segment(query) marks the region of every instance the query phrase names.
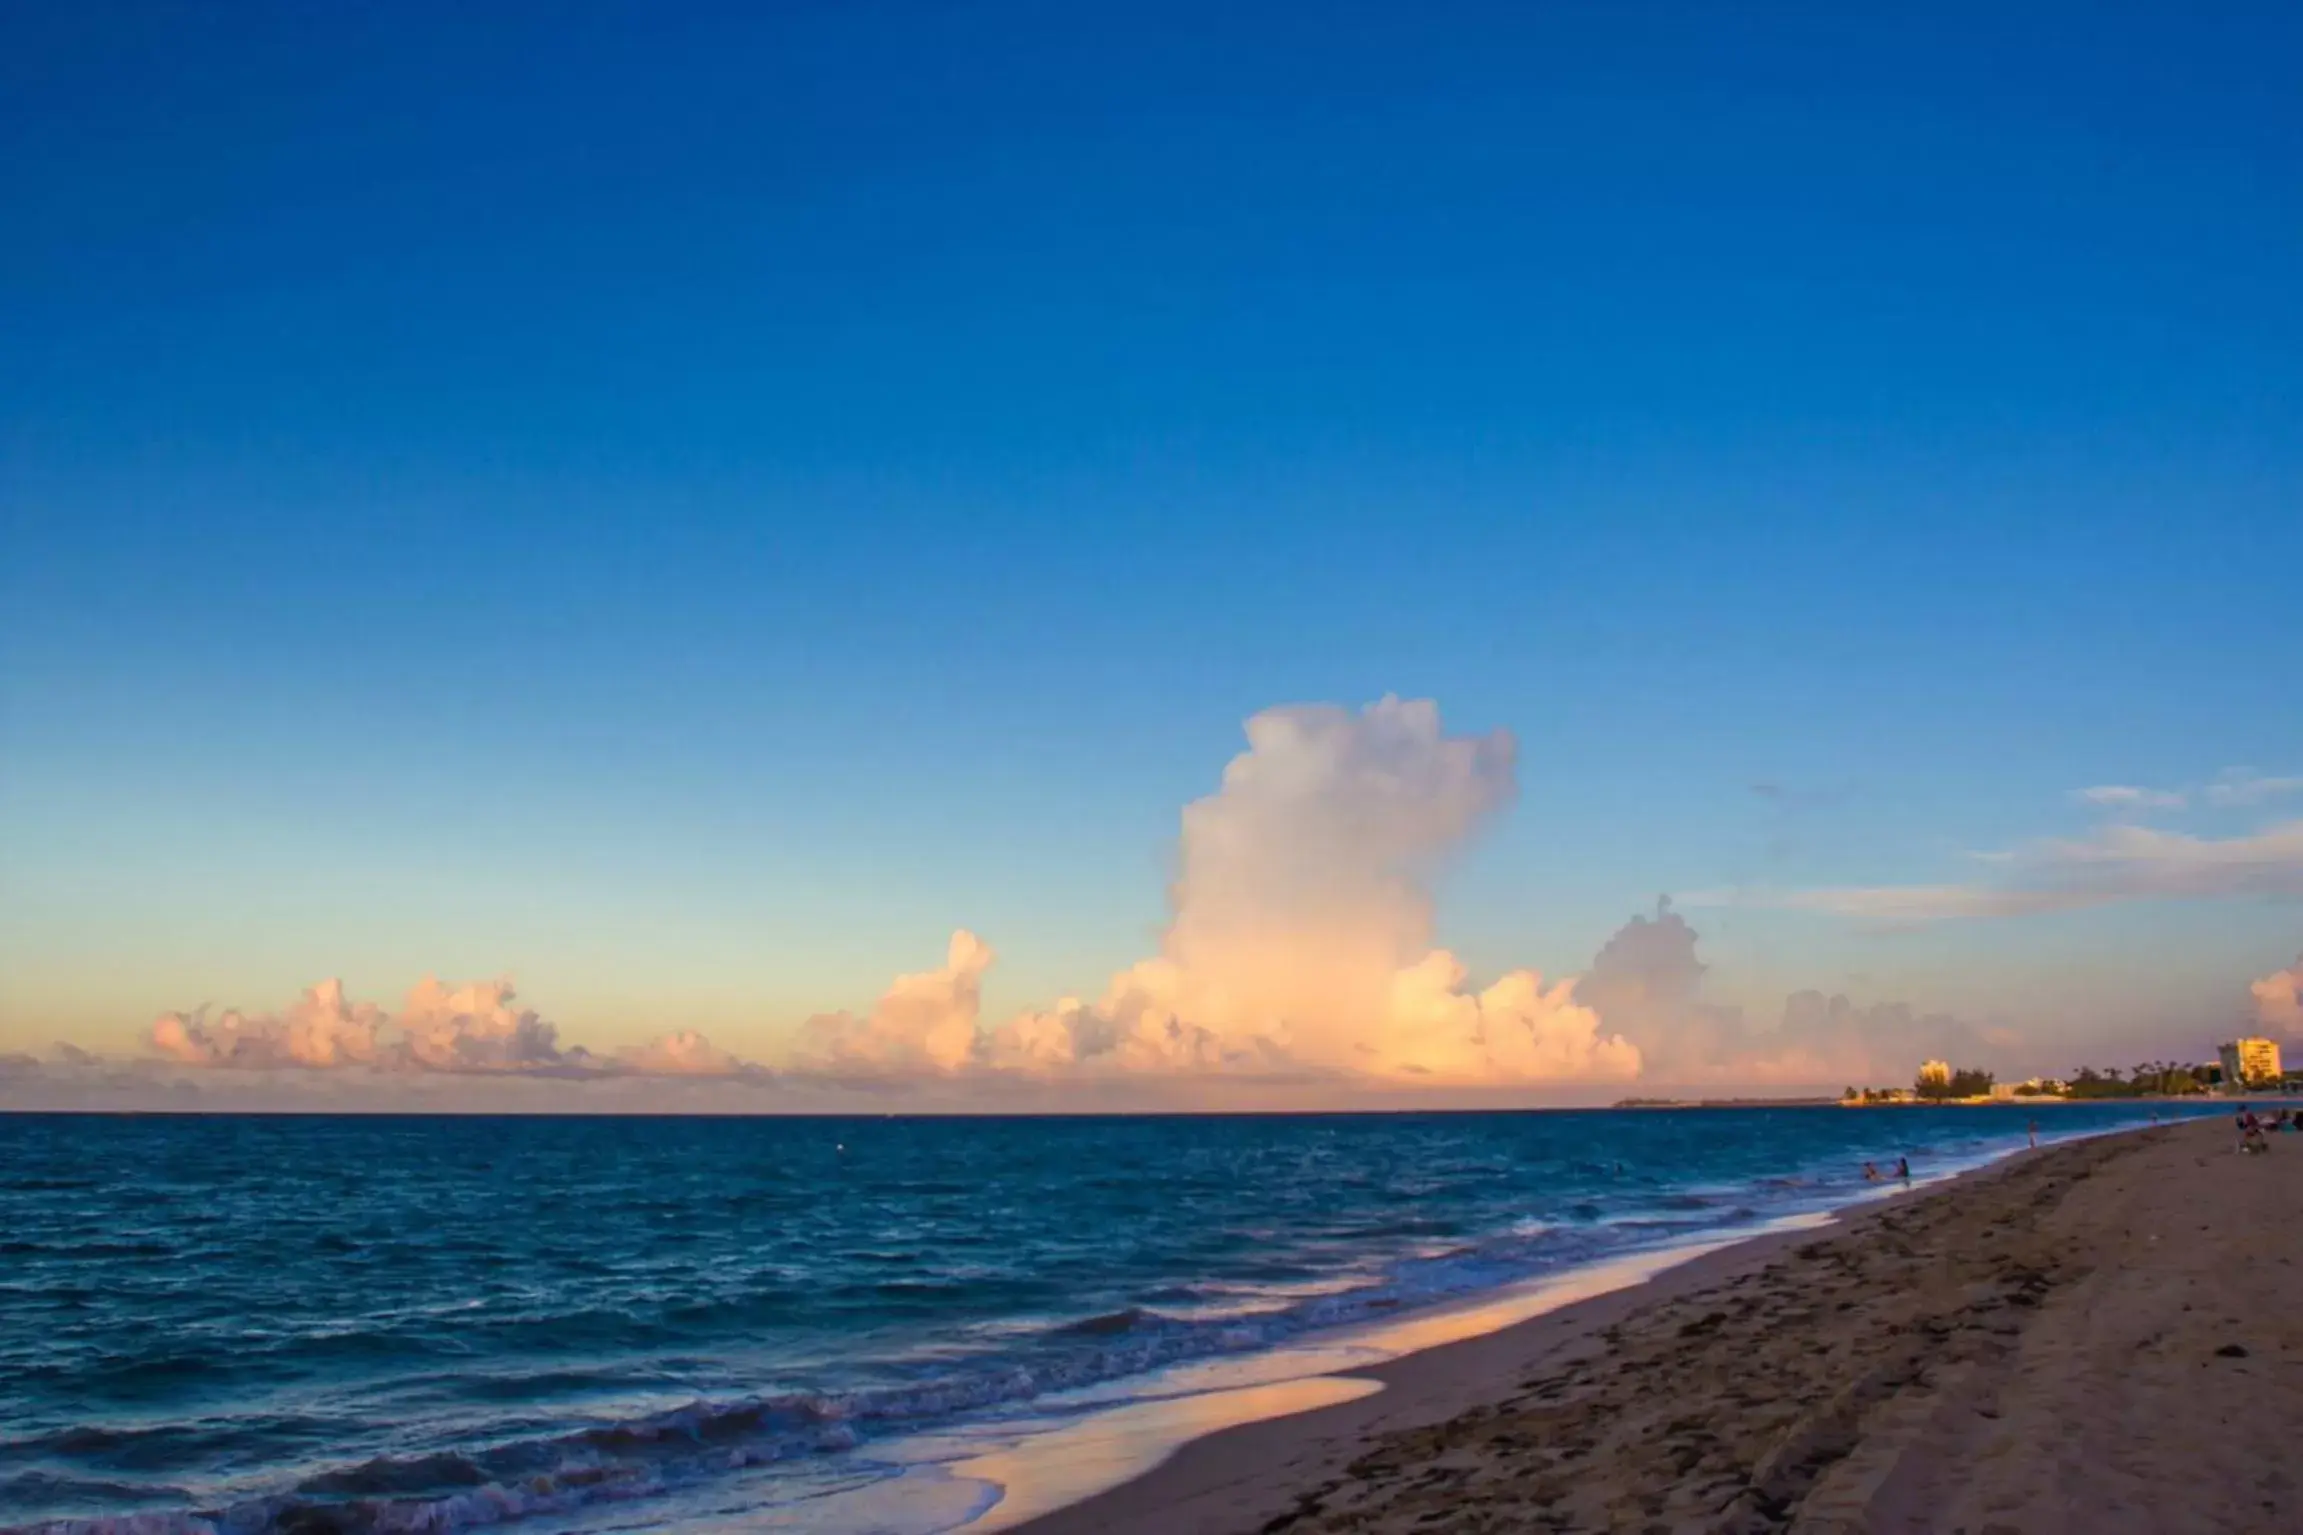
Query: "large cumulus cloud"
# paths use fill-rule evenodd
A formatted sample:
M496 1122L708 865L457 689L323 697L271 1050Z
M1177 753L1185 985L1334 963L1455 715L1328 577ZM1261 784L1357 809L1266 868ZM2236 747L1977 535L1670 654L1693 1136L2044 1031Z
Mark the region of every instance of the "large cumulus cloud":
M1514 744L1507 732L1449 736L1433 703L1385 698L1357 712L1321 704L1268 709L1246 722L1248 748L1229 763L1217 792L1184 809L1168 927L1159 953L1115 975L1095 1002L1070 997L986 1029L979 1019L980 978L994 954L971 933L956 934L944 969L901 978L868 1014L817 1017L805 1028L794 1061L802 1070L1069 1073L1292 1072L1389 1082L1467 1085L1627 1081L1639 1072L1639 1053L1575 999L1572 986L1521 969L1474 990L1459 959L1434 943L1433 881L1480 826L1514 797Z

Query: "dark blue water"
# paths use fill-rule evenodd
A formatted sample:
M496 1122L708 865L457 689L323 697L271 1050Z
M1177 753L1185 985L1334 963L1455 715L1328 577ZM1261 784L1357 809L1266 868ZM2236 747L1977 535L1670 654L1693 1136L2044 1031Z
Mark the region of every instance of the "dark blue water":
M142 1529L433 1528L503 1522L562 1529L611 1505L629 1527L657 1524L713 1488L720 1512L906 1475L905 1437L1058 1409L1085 1385L1109 1403L1185 1361L1247 1354L1344 1325L1860 1197L1862 1162L1908 1155L1922 1176L1970 1165L2022 1142L2025 1113L2010 1109L1859 1111L1814 1109L1410 1116L1015 1119L0 1118L0 1527L142 1515ZM2052 1139L2139 1122L2149 1111L2115 1104L2040 1109Z

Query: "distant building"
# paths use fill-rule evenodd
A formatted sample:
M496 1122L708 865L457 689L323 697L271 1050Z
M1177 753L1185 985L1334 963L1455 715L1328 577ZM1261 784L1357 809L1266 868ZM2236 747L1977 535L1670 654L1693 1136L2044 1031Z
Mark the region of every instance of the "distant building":
M2259 1084L2276 1085L2282 1076L2281 1058L2277 1042L2266 1038L2242 1038L2220 1046L2218 1052L2222 1078L2227 1087L2234 1090Z
M1921 1066L1917 1075L1920 1087L1947 1087L1952 1077L1952 1069L1949 1063L1941 1060L1927 1060Z
M2017 1084L2008 1084L1994 1083L1990 1090L1990 1097L1995 1101L2013 1101L2017 1095Z

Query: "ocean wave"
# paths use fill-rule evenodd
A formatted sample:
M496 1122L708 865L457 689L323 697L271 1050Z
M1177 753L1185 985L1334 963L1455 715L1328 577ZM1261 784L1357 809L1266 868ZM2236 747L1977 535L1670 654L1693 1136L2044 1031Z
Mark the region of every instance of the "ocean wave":
M467 1454L442 1452L424 1456L403 1458L380 1457L350 1468L322 1473L299 1484L298 1493L324 1495L397 1495L429 1492L444 1488L473 1488L489 1483L488 1472Z
M36 1500L97 1499L129 1503L157 1504L184 1501L188 1494L181 1488L159 1485L125 1483L98 1478L64 1476L36 1470L0 1479L0 1500L31 1502Z
M1052 1331L1059 1336L1109 1336L1127 1332L1154 1319L1154 1313L1138 1307L1128 1308L1085 1318L1063 1324Z
M1363 1283L1307 1295L1262 1291L1263 1309L1222 1315L1177 1315L1139 1304L1047 1324L1016 1339L1017 1355L948 1368L943 1374L846 1391L797 1391L688 1404L556 1435L476 1450L379 1457L305 1478L285 1496L212 1510L26 1527L43 1535L252 1535L454 1530L571 1509L597 1499L627 1499L730 1469L852 1448L865 1439L1025 1404L1217 1356L1262 1350L1301 1337L1391 1315L1405 1307L1443 1302L1687 1229L1689 1221L1604 1219L1583 1226L1523 1218L1481 1239L1407 1257ZM1258 1287L1163 1286L1163 1296L1255 1305ZM1749 1205L1722 1212L1704 1201L1716 1219L1752 1217Z
M17 1526L44 1535L250 1535L461 1530L699 1486L739 1470L829 1454L959 1421L1019 1423L1186 1390L1168 1368L1258 1351L1587 1264L1837 1203L1863 1191L1814 1173L1841 1161L1790 1155L1745 1182L1675 1186L1671 1175L1608 1182L1462 1186L1475 1173L1451 1169L1432 1200L1463 1199L1464 1210L1406 1214L1391 1200L1313 1204L1297 1217L1263 1207L1188 1209L1190 1242L1173 1241L1071 1293L1069 1275L1093 1242L1073 1227L1040 1232L1033 1267L956 1260L952 1247L1014 1240L1009 1230L922 1228L923 1264L910 1227L841 1242L837 1288L746 1291L744 1268L719 1296L671 1262L582 1306L555 1306L549 1284L521 1288L516 1316L369 1312L339 1333L285 1338L211 1356L238 1374L301 1377L317 1360L360 1359L381 1344L468 1357L470 1384L436 1393L437 1400L522 1403L521 1414L450 1409L402 1450L323 1469L306 1457L314 1444L383 1448L382 1434L410 1421L393 1376L364 1375L366 1421L336 1421L328 1434L255 1433L278 1476L174 1493L151 1486L0 1500L22 1513L106 1508L107 1517ZM780 1313L806 1307L817 1338L839 1338L823 1314L948 1316L929 1346L781 1353ZM17 1442L73 1461L90 1482L126 1474L109 1430L90 1427ZM747 1396L741 1384L666 1407L665 1382L744 1381L762 1358L805 1372ZM559 1229L529 1249L530 1266L631 1267L591 1260ZM186 1363L173 1349L139 1366L173 1372ZM153 1512L154 1501L218 1504ZM568 1405L591 1394L593 1422Z
M1224 1287L1201 1284L1179 1283L1158 1286L1143 1293L1143 1300L1153 1304L1186 1304L1221 1298L1233 1293Z
M288 1495L216 1509L25 1525L0 1535L366 1535L370 1532L443 1532L574 1509L595 1500L635 1498L723 1471L852 1448L866 1438L1008 1407L1214 1356L1260 1350L1303 1333L1389 1314L1415 1299L1430 1299L1471 1285L1428 1282L1417 1291L1393 1283L1318 1297L1251 1317L1189 1319L1134 1306L1042 1328L1042 1355L887 1386L843 1392L794 1392L729 1400L706 1400L546 1438L471 1451L377 1458L305 1478Z
M294 1440L323 1444L343 1428L337 1420L295 1415L270 1415L258 1418L210 1420L181 1423L75 1424L16 1439L0 1439L0 1464L63 1458L80 1461L83 1466L147 1474L187 1471L217 1459L237 1455L264 1444Z
M48 1246L43 1255L51 1259L86 1262L167 1258L176 1255L176 1248L171 1244L155 1241L125 1242L100 1240L75 1244Z
M637 1467L572 1468L556 1474L539 1474L515 1482L482 1484L447 1497L430 1499L356 1498L324 1503L286 1496L209 1512L147 1512L48 1522L0 1531L0 1535L276 1535L439 1535L547 1514L568 1513L599 1502L640 1498L662 1491L663 1484Z

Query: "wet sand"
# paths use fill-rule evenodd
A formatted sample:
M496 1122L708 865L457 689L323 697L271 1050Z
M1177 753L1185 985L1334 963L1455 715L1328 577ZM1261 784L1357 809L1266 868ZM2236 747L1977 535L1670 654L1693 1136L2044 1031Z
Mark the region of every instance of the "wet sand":
M1384 1385L1374 1394L1201 1437L1136 1480L1020 1525L1030 1535L1212 1535L1512 1531L1757 1532L2007 1535L2303 1529L2303 1136L2280 1137L2265 1157L2235 1156L2228 1119L2219 1118L2046 1148L1858 1214L1824 1231L1771 1236L1706 1255L1646 1283L1357 1373Z

